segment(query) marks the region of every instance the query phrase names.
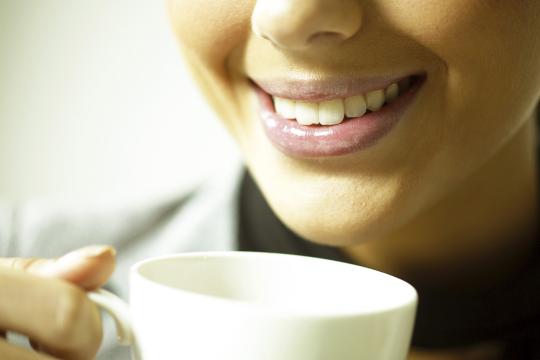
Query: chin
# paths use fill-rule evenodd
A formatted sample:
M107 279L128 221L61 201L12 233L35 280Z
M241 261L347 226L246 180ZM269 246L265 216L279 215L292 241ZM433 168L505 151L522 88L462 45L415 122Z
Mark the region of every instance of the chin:
M300 217L290 218L286 213L283 217L278 214L287 227L300 236L305 239L318 244L332 246L348 246L357 245L373 241L383 237L395 227L397 222L390 218L367 218L360 215L354 218L335 220L328 220L315 217Z
M329 191L322 193L313 188L301 192L299 188L288 189L290 191L274 193L271 189L267 189L266 196L271 207L278 218L293 232L305 239L319 244L333 246L345 246L356 245L376 240L383 237L406 221L406 206L395 206L401 201L389 194L379 190L379 193L364 194L363 192Z

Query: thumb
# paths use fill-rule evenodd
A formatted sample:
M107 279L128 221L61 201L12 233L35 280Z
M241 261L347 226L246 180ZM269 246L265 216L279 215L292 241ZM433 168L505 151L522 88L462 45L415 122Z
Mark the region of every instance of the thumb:
M28 258L0 258L0 266L23 271L32 274L47 277L52 277L66 280L87 290L91 290L99 287L103 285L114 271L116 250L112 247L107 245L92 245L68 253L56 259Z

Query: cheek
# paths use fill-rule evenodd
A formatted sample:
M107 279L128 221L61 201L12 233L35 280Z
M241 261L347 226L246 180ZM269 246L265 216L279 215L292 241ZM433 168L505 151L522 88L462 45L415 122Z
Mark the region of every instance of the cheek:
M385 25L411 39L431 53L436 55L445 70L444 78L438 87L446 105L441 116L434 120L438 127L437 132L443 137L441 143L451 153L450 158L468 158L472 161L481 161L469 155L484 158L501 146L527 119L537 103L540 91L540 42L533 29L540 29L540 2L535 0L451 0L445 1L407 0L402 2L378 2L378 11Z
M239 107L235 98L230 95L234 93L234 80L230 72L227 68L227 60L236 48L241 47L250 32L250 18L256 0L237 0L233 1L215 0L168 0L168 7L170 19L184 57L185 63L190 70L201 91L205 96L209 104L217 113L227 129L234 135L239 131L240 124L236 121L231 121L238 116Z
M215 0L168 0L168 7L174 30L184 50L195 54L205 64L216 67L223 67L226 57L233 49L244 41L250 30L250 16L256 0L237 0L233 1Z
M540 2L536 0L450 0L442 1L420 0L407 0L399 2L377 2L377 8L373 9L384 23L384 27L395 31L421 45L429 52L437 56L447 68L450 85L458 80L477 88L469 90L476 95L478 90L494 92L500 92L503 87L505 91L510 87L529 93L535 88L537 96L540 76L540 43L537 32L540 27Z

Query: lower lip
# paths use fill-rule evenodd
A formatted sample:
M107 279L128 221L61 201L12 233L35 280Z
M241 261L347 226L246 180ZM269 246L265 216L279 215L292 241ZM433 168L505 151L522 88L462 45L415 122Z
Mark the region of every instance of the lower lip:
M387 104L377 111L368 113L361 117L346 119L342 123L328 126L318 125L305 126L300 124L295 120L286 119L275 112L271 96L254 84L260 105L260 116L266 134L275 147L286 154L295 157L325 157L342 155L365 149L376 144L378 140L384 137L404 116L424 82L426 76L417 76L410 88L389 104Z

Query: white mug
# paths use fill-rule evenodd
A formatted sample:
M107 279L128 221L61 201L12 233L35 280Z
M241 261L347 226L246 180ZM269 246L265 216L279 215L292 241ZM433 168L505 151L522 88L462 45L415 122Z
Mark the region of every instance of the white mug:
M235 251L215 251L176 254L144 260L132 266L130 272L130 306L114 295L103 290L88 293L91 299L110 313L116 321L120 341L131 345L133 358L139 360L339 360L406 360L410 344L417 303L417 294L414 288L403 280L368 268L342 262L296 255Z

